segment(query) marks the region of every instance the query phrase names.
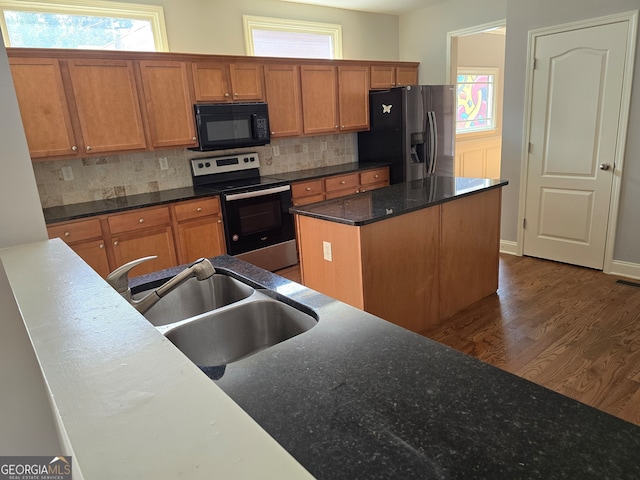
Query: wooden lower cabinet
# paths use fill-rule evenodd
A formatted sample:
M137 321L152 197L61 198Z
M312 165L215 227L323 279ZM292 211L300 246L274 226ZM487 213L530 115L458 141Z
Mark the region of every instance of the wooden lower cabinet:
M335 175L317 179L298 182L292 184L292 202L294 206L298 206L317 202L325 200L338 198L357 193L363 193L375 189L384 187L389 185L389 167L382 167L361 172L356 172L340 175Z
M142 208L122 213L99 216L77 221L62 222L48 226L49 238L61 238L101 276L105 277L116 268L132 260L146 256L157 255L157 259L142 264L134 269L131 276L137 276L191 262L202 257L211 258L225 253L224 233L220 211L220 205L217 196L181 202L159 207Z
M177 222L176 230L177 234L178 263L190 263L202 257L209 258L226 253L222 219L218 197L183 202L173 205Z
M145 263L138 266L132 271L131 276L137 276L169 268L177 265L175 246L173 238L173 232L171 226L167 226L156 228L139 230L129 233L122 234L112 237L112 241L115 264L118 266L142 257L154 255L158 258Z
M99 219L89 219L69 222L48 226L48 238L60 238L100 275L104 277L110 272L110 268L101 226Z

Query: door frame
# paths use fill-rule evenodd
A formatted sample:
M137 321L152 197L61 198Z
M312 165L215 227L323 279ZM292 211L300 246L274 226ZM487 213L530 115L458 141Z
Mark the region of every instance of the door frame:
M609 217L605 247L603 273L611 273L618 215L627 134L636 46L638 15L638 10L626 12L552 26L528 31L528 36L524 116L525 122L521 150L522 154L521 162L520 188L518 218L517 245L516 254L520 256L524 255L524 224L527 193L529 145L531 130L531 118L533 94L534 54L537 39L543 36L626 21L629 26L627 40L627 55L623 77L622 96L622 101L617 133L618 137L614 160L613 182L609 207Z

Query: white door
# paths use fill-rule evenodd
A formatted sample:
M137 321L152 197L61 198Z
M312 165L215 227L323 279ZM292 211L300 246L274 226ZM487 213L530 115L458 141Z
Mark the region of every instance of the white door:
M525 211L524 254L599 269L603 268L616 152L620 122L625 123L620 117L629 25L627 21L540 36L536 39L532 94L527 185Z

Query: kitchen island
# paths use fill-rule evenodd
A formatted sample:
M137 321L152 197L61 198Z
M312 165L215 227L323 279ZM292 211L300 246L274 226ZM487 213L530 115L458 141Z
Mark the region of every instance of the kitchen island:
M339 199L294 207L290 211L295 214L302 280L306 286L416 332L453 314L496 291L498 284L498 266L501 196L501 189L508 182L499 180L432 176L422 180L392 185L388 187Z
M500 370L291 281L226 255L212 259L216 269L313 315L318 324L304 333L227 366L223 376L214 383L58 239L0 250L0 259L39 362L61 439L63 454L73 455L74 478L103 479L175 478L292 479L314 478L331 480L450 479L640 479L640 428ZM160 284L180 271L180 267L131 280L141 290Z

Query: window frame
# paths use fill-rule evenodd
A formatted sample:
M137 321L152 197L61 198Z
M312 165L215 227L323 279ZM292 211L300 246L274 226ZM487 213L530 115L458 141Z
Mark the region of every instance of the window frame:
M66 0L62 1L48 0L28 1L0 0L0 27L6 48L11 46L4 14L5 10L58 14L79 15L124 18L149 21L154 37L155 52L165 52L169 51L163 7L155 5L137 4L99 0Z
M456 93L458 86L457 79L459 75L489 75L493 76L492 108L493 116L492 114L493 123L492 127L481 129L475 131L457 132L457 93L456 96L456 138L470 138L478 136L488 136L495 135L500 129L500 120L498 110L498 96L500 77L500 69L497 67L472 67L458 66L456 73Z
M304 33L326 35L331 36L333 41L333 57L329 60L338 60L343 58L342 49L342 26L338 24L324 23L286 19L243 15L243 22L245 46L247 56L255 56L255 50L252 33L253 29L262 30L268 30L295 33Z

